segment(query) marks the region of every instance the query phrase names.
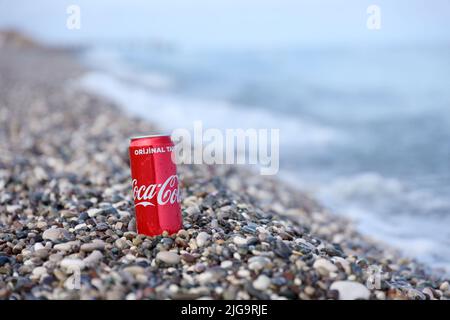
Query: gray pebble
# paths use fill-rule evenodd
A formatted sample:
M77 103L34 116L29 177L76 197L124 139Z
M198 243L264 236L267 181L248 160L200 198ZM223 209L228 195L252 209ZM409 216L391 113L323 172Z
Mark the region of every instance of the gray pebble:
M180 256L176 253L168 251L161 251L163 252L158 252L157 256L156 254L156 259L167 264L172 265L178 264L180 261Z
M91 252L95 250L104 250L105 246L105 245L104 241L98 239L96 239L91 242L92 243L88 243L81 245L80 250L86 252Z
M48 240L54 242L60 242L65 241L70 239L70 233L66 230L63 228L52 228L45 230L42 236L43 240Z
M263 291L264 291L269 287L271 280L265 275L260 275L253 283L253 287L258 290Z
M364 300L368 300L370 297L370 292L367 287L360 283L353 281L336 281L330 286L330 290L335 290L339 292L339 300L358 300L356 299Z
M196 242L199 247L202 247L208 244L209 243L210 235L208 233L204 232L200 232L197 236L196 238Z

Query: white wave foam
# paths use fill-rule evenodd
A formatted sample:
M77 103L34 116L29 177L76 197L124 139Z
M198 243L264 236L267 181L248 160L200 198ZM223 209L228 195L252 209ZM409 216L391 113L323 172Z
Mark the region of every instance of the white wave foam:
M390 212L394 210L401 211L397 213L405 213L421 215L435 213L446 212L450 212L450 200L436 196L434 193L424 190L415 190L406 186L399 180L385 177L375 172L367 172L348 177L340 178L336 178L322 187L320 192L322 197L331 199L340 206L346 203L361 203L377 208L379 212L385 211ZM390 207L386 204L395 204L395 207Z
M450 216L441 213L450 211L450 204L448 200L440 198L429 192L410 189L397 179L387 178L372 172L367 172L350 177L338 178L328 183L320 185L317 196L321 200L332 207L333 211L351 218L356 222L360 231L373 237L398 248L411 257L416 258L436 268L442 268L450 275L450 231L448 227L450 223Z
M84 88L111 98L120 105L133 114L154 121L164 129L185 128L192 128L194 121L202 120L205 128L216 128L220 129L233 128L280 128L280 140L281 146L324 146L343 139L343 134L333 129L310 122L275 114L265 110L233 105L225 101L193 99L175 95L171 93L152 90L138 86L133 82L126 81L105 72L97 71L86 74L81 80L81 84Z
M94 70L98 70L99 81L109 81L105 78L109 75L124 83L155 91L163 91L171 89L173 85L173 79L160 73L139 70L135 70L121 62L121 58L118 51L100 47L95 47L85 53L81 58L84 63ZM93 76L88 74L87 77Z

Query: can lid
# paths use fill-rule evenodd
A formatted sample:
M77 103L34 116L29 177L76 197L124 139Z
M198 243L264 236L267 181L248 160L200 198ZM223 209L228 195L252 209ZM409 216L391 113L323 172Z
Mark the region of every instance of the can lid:
M146 135L136 136L130 137L130 140L135 140L147 138L160 137L168 136L170 137L171 135L167 133L162 133L160 134L154 134Z

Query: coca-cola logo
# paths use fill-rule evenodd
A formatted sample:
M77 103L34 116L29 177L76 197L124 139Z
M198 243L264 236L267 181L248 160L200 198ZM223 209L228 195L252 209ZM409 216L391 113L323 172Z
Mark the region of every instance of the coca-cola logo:
M180 202L180 196L178 186L178 178L175 174L171 176L169 176L165 182L161 184L139 185L137 179L132 180L133 192L133 198L135 202L135 207L140 206L146 207L149 206L155 206L154 201L156 197L156 203L159 205L173 204L176 202Z

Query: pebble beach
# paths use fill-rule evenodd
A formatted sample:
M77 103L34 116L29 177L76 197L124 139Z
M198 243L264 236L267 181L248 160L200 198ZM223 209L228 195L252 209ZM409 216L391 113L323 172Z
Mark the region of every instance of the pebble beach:
M104 98L82 90L76 83L85 71L69 51L43 47L32 42L14 40L2 41L0 49L0 299L299 299L450 299L450 287L448 279L383 244L378 243L356 232L351 222L330 212L310 196L274 178L264 177L242 167L196 165L179 167L182 201L183 227L177 234L148 237L136 234L128 154L128 137L158 131L157 125L124 114L121 108Z

